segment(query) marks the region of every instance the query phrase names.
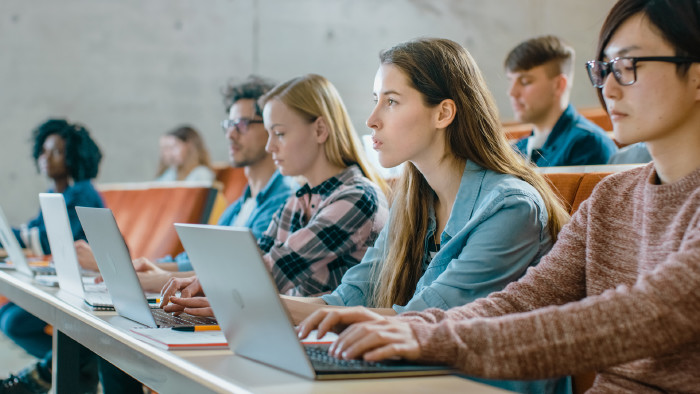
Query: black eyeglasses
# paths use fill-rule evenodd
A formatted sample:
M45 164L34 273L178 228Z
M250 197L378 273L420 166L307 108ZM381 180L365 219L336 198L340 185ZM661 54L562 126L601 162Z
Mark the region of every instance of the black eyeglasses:
M636 64L641 61L654 61L674 63L679 64L700 62L700 58L684 57L659 56L657 57L618 57L607 62L595 60L589 61L586 64L588 75L593 86L597 88L602 88L608 75L612 73L618 83L624 86L633 85L636 81Z
M224 132L229 132L227 131L233 128L241 134L245 134L248 132L250 124L261 123L259 124L265 123L261 120L246 118L240 118L235 120L229 119L224 120L221 122L221 126Z

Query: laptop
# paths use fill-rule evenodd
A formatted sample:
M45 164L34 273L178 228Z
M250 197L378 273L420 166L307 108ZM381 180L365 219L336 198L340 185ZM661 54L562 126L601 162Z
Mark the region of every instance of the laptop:
M171 315L159 308L151 308L145 296L132 262L127 246L118 227L111 210L107 208L98 208L76 207L76 210L110 295L117 313L121 316L151 328L184 327L216 324L215 319L182 314L178 316Z
M89 282L95 278L89 277L83 278L74 245L74 240L63 195L59 193L39 193L39 200L47 231L48 238L56 271L59 288L84 299L87 304L95 309L106 310L113 310L113 305L104 283L98 284Z
M2 208L0 206L0 242L8 255L8 260L12 262L12 265L5 266L8 268L13 268L17 271L28 276L35 276L36 271L31 268L27 259L14 233L11 228Z
M263 260L255 239L247 228L185 224L175 224L176 229L230 347L238 355L311 379L336 379L407 376L443 375L453 372L448 367L442 366L412 364L404 361L386 361L379 363L372 363L359 360L338 360L327 355L328 345L303 345L298 338L289 314L279 297L277 287Z

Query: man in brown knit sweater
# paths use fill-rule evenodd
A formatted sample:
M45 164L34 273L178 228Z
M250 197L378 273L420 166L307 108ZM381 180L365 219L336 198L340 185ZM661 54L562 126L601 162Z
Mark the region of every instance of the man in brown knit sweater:
M434 363L450 364L473 376L507 379L531 379L598 371L592 391L665 392L700 392L700 0L620 0L612 9L601 31L597 60L588 63L589 76L611 114L616 139L626 144L645 141L654 159L652 164L605 178L562 231L552 251L517 282L494 294L464 306L445 311L433 309L387 319L363 309L318 311L301 324L300 336L317 326L321 336L326 330L347 327L329 351L338 357L374 360L397 356Z

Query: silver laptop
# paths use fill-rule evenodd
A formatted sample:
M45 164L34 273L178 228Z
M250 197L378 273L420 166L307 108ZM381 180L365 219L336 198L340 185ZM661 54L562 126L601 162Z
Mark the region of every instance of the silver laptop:
M27 259L9 224L1 206L0 208L0 242L7 253L14 269L19 272L29 276L34 276L35 271L31 269Z
M95 277L87 277L83 278L74 245L74 241L64 197L59 193L40 193L39 198L48 238L56 271L58 283L61 289L83 298L87 304L95 309L106 310L113 309L113 305L104 283L98 284L90 283Z
M173 327L216 324L215 319L199 317L183 314L175 317L159 308L150 308L133 266L131 256L111 210L107 208L98 208L76 207L78 215L114 305L115 309L119 315L149 327Z
M359 360L338 360L327 355L328 345L302 345L298 338L287 310L280 300L276 286L263 260L254 237L247 228L184 224L175 224L176 229L230 347L238 355L312 379L336 379L447 374L451 372L448 367L411 364L401 361L389 361L378 363L371 363Z

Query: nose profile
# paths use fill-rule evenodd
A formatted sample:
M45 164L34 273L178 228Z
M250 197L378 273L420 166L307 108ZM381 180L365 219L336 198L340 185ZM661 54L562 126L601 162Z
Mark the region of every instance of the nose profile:
M376 106L370 114L366 121L366 125L370 128L375 130L379 128L379 120L377 115L376 114L377 108Z

